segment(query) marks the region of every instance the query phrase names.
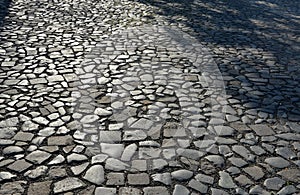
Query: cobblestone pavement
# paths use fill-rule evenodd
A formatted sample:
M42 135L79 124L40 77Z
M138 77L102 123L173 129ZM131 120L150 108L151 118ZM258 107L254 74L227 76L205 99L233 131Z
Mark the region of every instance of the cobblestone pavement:
M300 4L296 1L271 0L265 1L246 0L238 1L204 0L185 1L149 0L136 1L124 0L101 1L97 0L30 0L1 0L0 5L0 187L0 195L24 194L33 195L55 194L104 195L114 194L127 195L143 194L147 195L224 194L300 194L300 188L300 36Z

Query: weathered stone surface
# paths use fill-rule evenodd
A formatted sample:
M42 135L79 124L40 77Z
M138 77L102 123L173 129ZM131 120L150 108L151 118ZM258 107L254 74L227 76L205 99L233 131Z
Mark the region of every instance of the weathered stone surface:
M58 181L54 183L54 187L53 189L54 193L58 193L65 192L67 191L77 189L85 186L87 185L80 180L80 179L73 177L69 177L60 181Z

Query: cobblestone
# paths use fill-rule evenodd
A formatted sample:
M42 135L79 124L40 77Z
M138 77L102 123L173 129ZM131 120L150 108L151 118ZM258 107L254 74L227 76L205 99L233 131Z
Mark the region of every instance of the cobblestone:
M259 1L177 1L133 1L127 0L97 1L89 0L57 1L35 0L30 1L14 0L5 0L0 3L0 194L91 194L172 194L177 195L194 194L299 194L300 134L299 44L299 6L296 1L267 0Z

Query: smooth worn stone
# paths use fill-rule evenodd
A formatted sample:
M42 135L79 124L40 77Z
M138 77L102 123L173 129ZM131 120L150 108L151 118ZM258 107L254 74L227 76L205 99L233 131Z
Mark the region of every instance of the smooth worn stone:
M51 185L52 181L42 181L44 182L39 182L33 183L29 185L28 192L27 194L30 195L49 195L51 191Z
M254 180L258 180L264 177L265 174L264 173L262 169L263 168L261 168L257 166L252 166L254 167L247 167L243 169L246 173L250 175Z
M20 153L24 151L21 147L17 146L9 146L7 147L6 147L2 150L3 154L13 154Z
M87 156L80 154L73 153L67 156L67 161L68 163L75 162L79 162L88 160Z
M184 186L179 184L176 184L174 188L174 190L172 194L173 195L186 195L190 194L189 190Z
M65 160L64 156L60 155L57 156L52 160L47 164L49 165L54 165L63 163Z
M124 173L108 173L106 177L107 179L106 185L124 185L125 183L125 178Z
M288 168L286 169L285 169L277 173L279 175L283 177L283 179L297 183L300 183L300 170L298 169L292 168Z
M38 150L34 151L28 155L26 156L26 160L27 160L35 164L40 164L51 157L51 154L47 152Z
M74 175L78 175L82 173L87 168L89 164L88 162L75 166L73 166L71 167L71 171L72 171Z
M105 179L104 176L104 170L102 166L103 165L95 165L91 167L87 170L87 171L83 177L85 179L92 183L99 185L103 183Z
M267 189L274 190L278 190L282 188L282 187L285 183L286 182L278 177L272 177L274 178L269 178L264 181L264 185Z
M193 176L193 172L188 170L182 169L181 170L173 171L171 174L172 178L177 180L180 181L184 181L189 179Z
M137 174L128 174L127 179L128 179L128 183L131 185L148 185L150 182L149 175L145 173L141 173Z
M100 116L94 115L87 115L83 116L83 117L80 121L81 123L86 124L93 123L97 121L98 121L99 117Z
M155 174L151 175L151 176L154 182L155 181L160 182L166 185L171 185L171 174L169 173L164 173L160 174L159 173Z
M119 195L141 195L142 193L142 191L140 189L131 187L121 187L119 190Z
M152 187L147 187L143 188L144 195L152 195L156 194L163 195L170 195L170 194L167 188L165 187L159 186L156 186Z
M14 171L18 172L22 172L26 170L32 166L32 165L33 164L29 163L23 159L24 160L20 160L16 161L8 166L7 168Z
M73 177L69 177L59 181L55 182L54 185L53 192L55 193L59 193L68 191L77 189L85 186L87 185L80 180L80 179Z
M94 195L95 187L96 186L93 185L89 186L84 189L79 191L76 195Z
M181 156L191 159L197 160L205 154L203 152L191 149L184 149L180 148L176 150L177 154L180 156Z
M232 178L229 174L224 171L219 171L219 174L220 178L218 184L221 187L230 189L231 188L235 188L237 187L235 183L233 182Z
M284 168L289 166L291 164L288 161L280 157L269 157L271 158L266 158L265 161L267 163L273 167L278 168Z
M254 130L257 135L261 136L265 136L274 135L275 133L268 125L258 124L256 125L250 125L250 128Z
M117 192L116 188L101 187L97 187L95 190L95 191L94 195L116 195L116 190Z
M192 188L197 191L201 193L207 193L208 190L208 186L203 184L203 183L200 182L194 179L190 180L192 181L189 181L188 185L191 189Z
M102 108L96 108L94 112L96 115L103 116L108 116L112 114L112 111L107 110Z

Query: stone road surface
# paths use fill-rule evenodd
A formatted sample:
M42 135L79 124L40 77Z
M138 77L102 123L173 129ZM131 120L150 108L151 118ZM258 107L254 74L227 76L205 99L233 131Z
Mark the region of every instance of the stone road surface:
M176 0L30 0L0 0L0 195L26 194L31 195L64 194L69 195L108 195L112 194L129 195L143 194L147 195L228 194L300 194L300 19L300 3L296 0L244 0L236 1L214 0L196 0L192 1Z

